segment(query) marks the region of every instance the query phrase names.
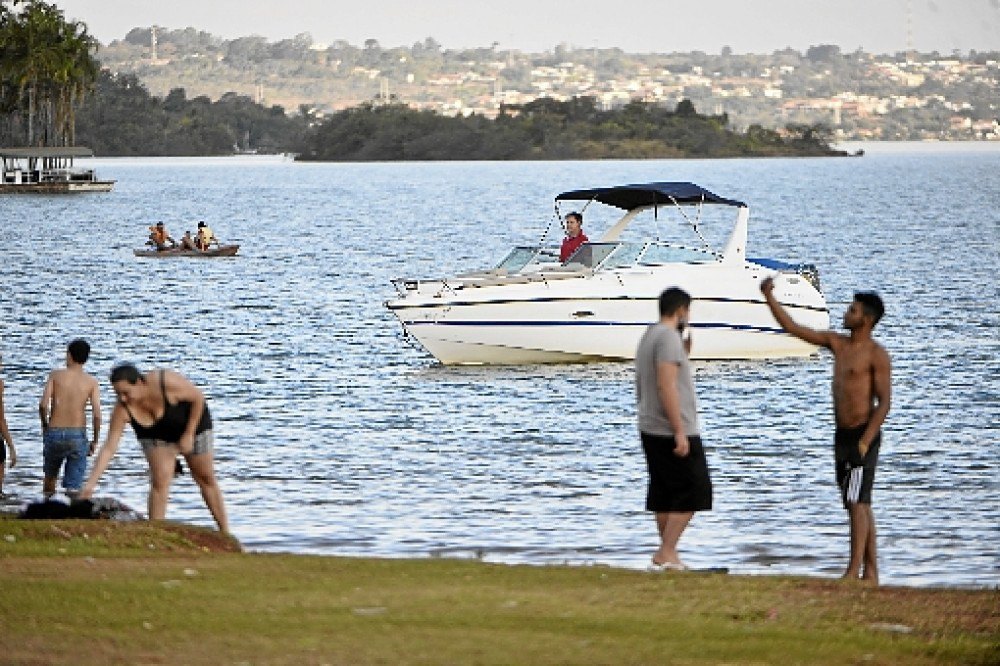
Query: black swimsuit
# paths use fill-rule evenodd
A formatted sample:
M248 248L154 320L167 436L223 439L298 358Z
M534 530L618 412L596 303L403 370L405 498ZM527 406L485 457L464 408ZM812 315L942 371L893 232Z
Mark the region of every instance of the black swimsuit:
M136 421L127 405L123 404L128 414L137 439L141 440L156 440L173 443L177 443L187 428L192 404L189 400L171 404L167 398L165 388L164 371L160 371L160 384L164 402L164 414L150 426L144 426ZM212 430L212 421L209 409L206 402L195 434Z

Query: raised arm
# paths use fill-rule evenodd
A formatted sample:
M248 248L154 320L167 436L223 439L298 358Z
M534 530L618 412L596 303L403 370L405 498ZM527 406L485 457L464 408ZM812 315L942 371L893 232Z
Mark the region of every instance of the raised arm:
M811 344L831 348L834 343L836 334L831 331L819 331L796 323L773 295L774 285L773 279L769 277L761 282L760 289L771 312L778 323L787 332Z
M117 450L128 418L125 408L121 403L116 403L112 411L107 437L95 460L90 474L79 495L80 499L90 499L97 484Z

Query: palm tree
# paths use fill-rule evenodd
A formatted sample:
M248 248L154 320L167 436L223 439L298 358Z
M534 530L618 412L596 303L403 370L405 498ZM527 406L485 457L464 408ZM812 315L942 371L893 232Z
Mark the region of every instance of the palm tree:
M96 47L96 40L87 34L86 26L77 20L62 25L63 34L57 68L54 78L56 85L54 105L54 132L56 140L63 145L73 145L75 137L75 111L95 84L99 70L96 61L89 55Z
M30 0L11 3L23 5L22 11L16 14L0 0L0 92L3 96L0 112L20 117L24 120L27 145L71 145L75 132L75 111L96 82L99 66L92 56L98 41L88 34L86 25L78 21L66 21L61 10L40 0Z

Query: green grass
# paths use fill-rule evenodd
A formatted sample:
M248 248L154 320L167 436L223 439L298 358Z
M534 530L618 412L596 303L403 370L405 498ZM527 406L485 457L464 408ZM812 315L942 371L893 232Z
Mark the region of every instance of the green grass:
M822 579L681 573L647 573L599 567L509 566L448 559L398 560L237 553L213 532L169 524L0 520L0 663L353 664L873 664L996 663L1000 653L1000 597L996 590L874 588Z

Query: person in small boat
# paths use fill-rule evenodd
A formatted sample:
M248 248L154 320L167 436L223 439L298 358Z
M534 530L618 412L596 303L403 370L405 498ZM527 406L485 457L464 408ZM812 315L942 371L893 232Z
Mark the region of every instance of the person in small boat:
M229 529L222 493L215 476L213 421L203 392L187 378L178 372L162 369L141 373L134 364L124 363L113 368L109 378L118 399L112 411L108 433L94 463L91 473L80 494L80 499L90 499L102 475L118 448L126 423L130 423L147 459L150 476L148 511L150 520L165 519L169 489L175 473L177 455L183 456L207 506L221 532L228 533Z
M166 229L164 223L161 221L155 225L149 227L150 234L147 244L152 245L161 251L169 248L176 247L177 243L172 237Z
M583 218L581 213L577 212L570 212L565 217L565 225L566 235L562 243L560 251L560 262L564 264L581 245L589 240L582 230Z
M217 246L220 245L212 230L203 220L198 223L197 243L198 249L205 251L213 244Z
M184 235L181 240L180 244L182 249L186 250L197 251L199 250L195 237L191 234L190 230L186 230Z

